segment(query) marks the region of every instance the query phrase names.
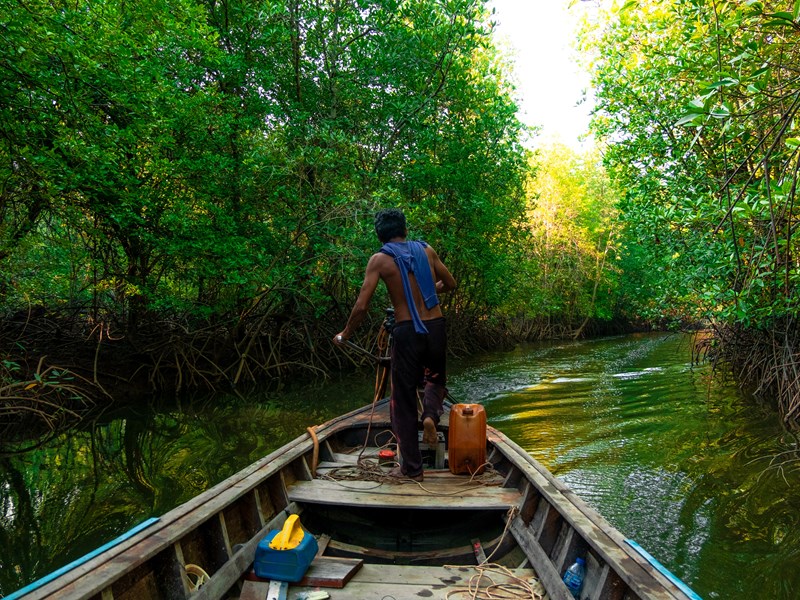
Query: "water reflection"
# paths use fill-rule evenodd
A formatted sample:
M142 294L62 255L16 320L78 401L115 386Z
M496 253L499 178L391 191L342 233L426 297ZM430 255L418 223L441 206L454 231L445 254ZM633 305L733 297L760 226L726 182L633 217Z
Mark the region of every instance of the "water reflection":
M105 415L82 429L57 436L39 449L25 453L0 457L0 596L8 594L74 560L124 532L152 515L158 517L300 435L310 425L323 422L366 403L371 397L370 384L360 377L321 387L309 387L243 401L237 397L216 397L209 401L146 408Z
M793 566L800 547L800 496L798 492L797 439L783 430L775 414L744 397L734 385L713 381L706 368L691 368L687 337L658 335L614 338L574 344L560 344L527 352L521 349L494 364L466 363L458 394L484 401L490 421L549 468L626 535L636 540L705 598L794 599L800 596L800 575ZM504 387L500 374L504 371L510 381L529 382L527 386Z
M558 475L625 535L634 539L706 599L793 599L800 596L800 574L794 567L800 552L800 496L797 437L782 430L775 414L744 397L734 385L713 381L706 368L691 368L688 340L685 336L643 335L579 342L542 344L465 360L452 366L451 393L459 401L484 403L490 422ZM246 401L224 396L181 405L152 407L112 415L21 455L0 457L0 594L9 593L115 537L150 516L161 515L302 433L305 428L367 403L372 397L372 377L364 373L321 386L296 388L272 395L254 394Z

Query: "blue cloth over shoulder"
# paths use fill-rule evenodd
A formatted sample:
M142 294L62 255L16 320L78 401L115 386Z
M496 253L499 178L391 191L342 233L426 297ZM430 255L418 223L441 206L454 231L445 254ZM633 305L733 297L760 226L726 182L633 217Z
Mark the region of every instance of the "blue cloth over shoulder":
M428 258L425 251L426 243L418 241L408 241L404 242L388 242L379 250L393 258L399 269L401 276L405 298L409 309L416 333L428 334L427 329L421 318L414 302L408 273L413 272L426 307L430 309L439 304Z

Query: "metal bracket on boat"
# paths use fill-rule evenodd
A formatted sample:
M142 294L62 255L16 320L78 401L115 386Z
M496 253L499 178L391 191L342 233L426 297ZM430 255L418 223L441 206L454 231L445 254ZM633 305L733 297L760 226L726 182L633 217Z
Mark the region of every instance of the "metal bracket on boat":
M284 581L271 580L270 582L266 597L266 600L286 600L288 593L288 583Z

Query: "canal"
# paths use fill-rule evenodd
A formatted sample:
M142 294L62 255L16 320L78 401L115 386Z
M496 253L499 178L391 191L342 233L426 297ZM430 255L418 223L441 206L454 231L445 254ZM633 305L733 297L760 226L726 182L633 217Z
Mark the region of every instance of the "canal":
M708 366L692 366L689 336L649 334L575 342L544 343L452 362L449 388L455 400L484 404L492 426L501 430L562 479L620 531L637 542L704 598L793 600L800 595L800 571L794 567L800 554L800 483L797 436L783 429L776 414L741 392L732 382L712 378ZM283 392L248 396L221 395L166 406L142 400L141 406L116 413L108 411L90 423L17 453L0 456L0 595L8 594L114 538L146 518L161 515L319 423L371 401L373 377L367 372L318 385L292 386Z

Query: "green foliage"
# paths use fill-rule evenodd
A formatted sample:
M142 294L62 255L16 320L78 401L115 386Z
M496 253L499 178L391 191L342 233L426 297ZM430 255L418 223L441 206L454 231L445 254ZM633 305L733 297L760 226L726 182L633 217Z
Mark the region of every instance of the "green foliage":
M130 333L157 316L179 315L194 322L238 318L255 310L275 315L345 315L368 255L376 248L370 217L376 208L393 204L407 209L416 236L431 239L464 284L457 302L462 311L479 312L497 304L507 289L507 255L524 208L522 189L526 165L505 66L498 60L481 0L335 1L282 0L261 5L147 1L133 5L112 0L91 3L1 2L0 47L0 265L0 301L9 310L27 305L68 306L90 312L95 319L113 318Z
M625 226L622 239L631 259L644 268L627 291L641 313L687 319L709 318L715 322L758 329L769 328L776 320L795 316L798 312L796 238L792 235L797 217L795 197L798 168L797 112L800 101L800 82L795 67L798 61L797 18L773 2L671 0L628 3L621 9L610 11L601 27L584 32L584 47L596 56L593 69L599 104L593 128L609 144L605 163L624 194L621 209Z
M577 152L559 144L552 144L541 149L532 163L532 176L528 191L528 219L529 239L524 263L526 274L519 282L519 298L525 300L518 310L532 317L545 318L574 329L589 317L608 321L621 313L616 301L620 273L616 265L617 251L615 238L618 225L615 205L618 195L610 183L596 151Z

